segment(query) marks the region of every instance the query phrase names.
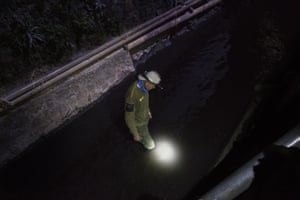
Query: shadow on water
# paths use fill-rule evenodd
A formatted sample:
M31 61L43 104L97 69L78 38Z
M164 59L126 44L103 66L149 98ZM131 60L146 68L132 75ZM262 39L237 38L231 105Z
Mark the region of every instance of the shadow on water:
M50 134L50 136L42 139L22 156L1 171L0 188L1 195L10 199L73 199L159 199L181 199L209 170L216 162L250 100L252 87L248 84L253 78L253 74L245 71L238 75L236 71L228 66L226 58L230 47L227 23L220 10L208 14L206 21L201 22L195 30L174 39L171 45L155 54L145 63L138 66L138 71L149 68L159 71L163 79L164 90L153 91L150 101L153 117L149 128L155 140L166 138L174 142L180 155L180 159L173 165L163 166L151 159L153 152L146 152L141 145L133 142L123 120L123 108L125 91L131 82L135 79L134 75L129 76L119 85L110 90L99 102L62 127ZM234 94L240 94L237 98Z

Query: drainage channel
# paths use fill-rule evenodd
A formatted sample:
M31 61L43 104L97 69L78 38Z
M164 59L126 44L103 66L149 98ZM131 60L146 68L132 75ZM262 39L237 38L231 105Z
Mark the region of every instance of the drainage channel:
M144 63L137 66L138 70L151 69L157 70L161 74L164 90L151 93L150 102L153 119L150 124L149 128L155 141L166 140L175 146L178 160L173 164L167 165L159 162L151 152L145 152L141 145L133 141L124 123L123 114L123 101L125 91L136 77L132 74L109 92L95 105L68 123L43 138L17 160L0 171L0 191L2 196L12 199L79 199L147 199L151 198L170 200L182 199L199 180L205 175L218 159L223 149L230 138L236 125L239 121L251 100L252 86L247 84L254 79L251 72L253 68L244 69L228 66L226 58L230 47L228 25L220 12L214 12L194 30L174 39L171 45L155 54ZM236 96L227 94L241 94ZM233 89L232 84L237 85Z

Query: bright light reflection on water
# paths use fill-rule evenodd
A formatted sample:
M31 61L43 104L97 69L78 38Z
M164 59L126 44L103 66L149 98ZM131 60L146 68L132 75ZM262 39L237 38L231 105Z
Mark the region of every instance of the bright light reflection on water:
M178 157L178 153L176 147L171 141L165 140L159 140L156 142L156 146L155 148L152 152L155 160L160 163L163 164L169 165L170 164L174 164Z

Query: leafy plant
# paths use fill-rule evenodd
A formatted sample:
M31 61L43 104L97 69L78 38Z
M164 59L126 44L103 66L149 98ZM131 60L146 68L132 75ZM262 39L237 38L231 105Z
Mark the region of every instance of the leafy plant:
M1 3L0 11L0 64L1 68L0 79L0 84L11 82L20 77L19 74L29 73L37 67L45 66L50 64L55 65L70 60L71 56L83 48L90 48L99 45L113 36L120 34L123 30L127 30L136 25L156 15L157 8L167 7L163 0L132 0L128 1L118 0L113 1L109 0L43 0L39 1L27 0L13 0ZM128 13L126 9L128 6L132 9L132 13Z

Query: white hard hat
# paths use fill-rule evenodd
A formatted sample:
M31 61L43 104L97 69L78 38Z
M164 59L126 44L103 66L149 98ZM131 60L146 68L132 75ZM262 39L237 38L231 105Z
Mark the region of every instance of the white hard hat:
M158 73L155 71L151 71L147 72L147 70L144 74L145 78L150 82L156 85L158 85L160 83L161 79L159 73Z

